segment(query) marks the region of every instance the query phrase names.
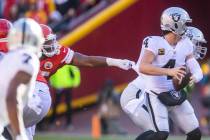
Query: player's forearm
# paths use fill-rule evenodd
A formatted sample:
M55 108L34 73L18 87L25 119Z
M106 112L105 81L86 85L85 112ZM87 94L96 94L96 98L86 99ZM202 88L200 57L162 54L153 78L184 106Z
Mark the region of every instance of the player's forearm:
M23 118L21 110L19 110L18 103L16 97L17 96L12 96L14 97L8 97L7 100L8 115L10 122L11 127L12 129L12 133L15 139L16 140L26 140L27 138L24 126ZM14 90L13 94L15 92Z
M77 66L93 67L106 66L107 66L106 59L106 57L98 56L89 56L78 53L75 53L73 59L73 64Z
M125 59L116 59L107 57L97 56L89 56L78 53L74 53L73 59L72 62L74 65L79 66L95 67L106 66L114 66L124 70L129 70L135 63L132 61Z
M195 58L190 58L192 59L187 60L186 64L187 66L190 70L190 72L191 72L193 77L195 78L195 82L200 82L198 81L202 80L203 76L203 74L199 64Z
M16 97L14 93L16 93L16 91L12 89L17 89L15 88L9 88L11 89L6 99L7 108L8 112L8 115L12 129L13 133L15 136L20 135L20 130L18 118L18 109L17 105L18 105Z
M162 68L156 67L151 64L147 64L143 63L141 64L140 65L140 72L144 74L152 75L156 76L165 75L170 75L168 73L168 69L166 68Z
M88 62L89 66L93 67L108 66L106 61L106 57L98 56L89 56L88 60L87 58L87 64Z
M25 134L24 124L23 121L22 110L20 110L20 103L18 103L17 92L18 87L22 84L28 84L31 78L31 75L23 71L19 71L11 81L9 85L10 85L10 89L9 87L8 92L6 98L6 102L8 113L8 115L10 122L13 134L16 136L14 137L19 136Z

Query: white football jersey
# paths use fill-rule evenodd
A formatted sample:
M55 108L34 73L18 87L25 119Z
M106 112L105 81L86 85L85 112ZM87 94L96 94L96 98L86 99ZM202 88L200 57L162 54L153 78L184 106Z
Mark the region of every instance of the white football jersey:
M165 37L157 36L151 36L146 38L148 38L145 48L145 49L151 51L155 56L155 58L151 65L153 65L157 67L166 68L172 68L180 66L186 65L186 57L191 54L193 53L193 45L191 41L187 38L184 38L179 41L175 47L173 47L163 38ZM168 76L155 76L147 75L146 78L146 82L147 86L146 86L148 90L152 90L158 93L167 91L175 89L172 83L172 77Z
M137 87L142 90L146 89L145 88L145 79L144 78L145 74L139 72L139 69L140 63L144 53L145 47L146 44L144 44L148 41L146 41L147 39L146 37L143 41L141 48L140 54L137 62L136 63L136 70L137 68L136 72L138 73L138 77L131 82L131 84L135 85Z
M4 126L8 124L9 122L7 111L6 102L6 95L10 87L10 83L14 77L19 71L23 71L33 76L30 82L27 86L21 85L18 88L17 94L18 94L17 98L19 102L21 97L21 103L26 104L27 99L31 97L34 90L35 83L36 77L38 73L39 67L39 61L38 57L34 54L22 49L19 50L13 51L8 53L1 57L0 64L0 78L1 76L0 83L0 111L1 109L0 118L0 126Z

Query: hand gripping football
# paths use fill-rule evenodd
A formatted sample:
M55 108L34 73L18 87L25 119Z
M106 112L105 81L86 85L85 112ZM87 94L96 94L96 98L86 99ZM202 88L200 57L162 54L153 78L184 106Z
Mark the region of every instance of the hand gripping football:
M177 92L178 91L184 88L189 84L191 75L193 75L187 70L185 70L186 72L185 76L180 80L182 81L180 81L175 77L174 76L172 80L174 87L174 88Z

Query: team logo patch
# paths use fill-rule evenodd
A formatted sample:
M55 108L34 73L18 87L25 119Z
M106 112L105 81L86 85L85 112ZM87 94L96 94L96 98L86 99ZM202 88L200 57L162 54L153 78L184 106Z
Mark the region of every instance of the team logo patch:
M159 50L158 48L158 55L164 55L165 53L165 49L164 48L160 48Z
M41 73L42 76L47 77L51 74L49 73L51 72L43 71Z
M181 15L177 13L173 13L175 14L172 14L172 19L175 21L173 22L178 22L180 20L181 16Z
M174 99L179 100L181 97L181 93L173 90L169 92Z
M186 35L186 36L190 38L191 41L193 37L193 35L192 30L187 30Z
M47 69L52 69L53 65L53 63L49 61L47 61L46 63L45 61L44 68Z

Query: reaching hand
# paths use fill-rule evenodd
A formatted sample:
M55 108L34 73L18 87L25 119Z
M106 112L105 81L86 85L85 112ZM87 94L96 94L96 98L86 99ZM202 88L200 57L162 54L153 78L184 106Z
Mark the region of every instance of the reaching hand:
M126 59L122 60L119 59L118 62L119 60L118 64L117 68L118 67L124 70L128 70L132 68L135 64L135 62L131 61Z
M133 70L138 74L139 74L139 66L137 64L133 64L132 67Z
M115 66L124 70L128 70L132 68L133 66L134 64L135 66L135 62L125 59L119 59L107 58L106 61L108 66Z

